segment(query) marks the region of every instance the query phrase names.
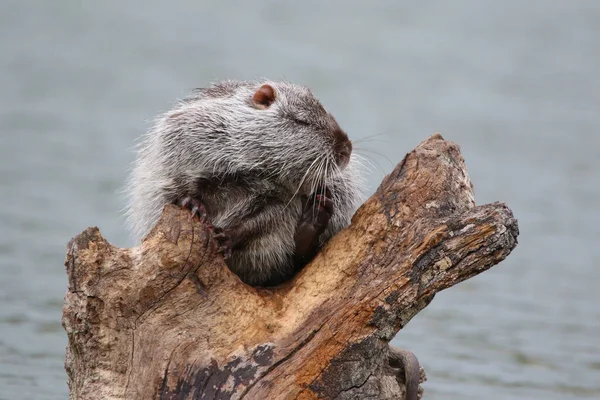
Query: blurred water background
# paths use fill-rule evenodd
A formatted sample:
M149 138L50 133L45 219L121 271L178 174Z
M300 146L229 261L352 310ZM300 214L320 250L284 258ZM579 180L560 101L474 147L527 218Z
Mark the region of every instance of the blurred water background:
M369 176L370 192L406 153L436 130L461 145L479 202L506 201L520 221L519 246L503 264L440 295L395 338L395 344L414 350L429 374L425 387L427 399L600 399L600 109L600 1L380 1L253 1L90 1L2 0L0 24L0 399L65 399L68 393L63 365L66 336L60 323L66 276L63 265L67 241L88 226L98 225L106 238L119 246L131 246L120 215L124 202L117 194L133 158L132 143L149 125L149 120L191 89L219 79L265 77L308 84L354 140L378 134L360 146L380 165Z

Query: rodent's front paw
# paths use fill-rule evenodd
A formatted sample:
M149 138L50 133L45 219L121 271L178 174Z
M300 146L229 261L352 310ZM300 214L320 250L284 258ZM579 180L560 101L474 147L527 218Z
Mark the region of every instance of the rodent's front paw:
M303 211L295 233L295 253L296 261L301 264L305 263L317 253L319 248L319 237L326 229L334 209L330 190L326 188L321 188L311 195L302 197Z
M313 226L317 235L319 235L324 232L333 213L333 202L330 190L327 188L316 191L313 195L303 198L303 213L301 219L300 224L309 224Z
M231 236L227 230L213 226L209 222L208 229L212 232L212 236L217 245L217 251L222 254L224 259L228 259L231 255L233 246L233 242ZM188 196L179 202L180 206L190 211L191 218L197 217L199 221L206 222L207 213L205 205L199 200Z
M227 230L220 228L215 227L212 229L213 233L213 237L218 246L217 251L222 254L225 260L231 257L232 250L233 246L233 242L231 237Z
M204 221L206 217L207 211L206 213L206 208L203 203L199 200L188 196L181 200L179 204L181 207L189 210L192 218L197 217L200 221Z

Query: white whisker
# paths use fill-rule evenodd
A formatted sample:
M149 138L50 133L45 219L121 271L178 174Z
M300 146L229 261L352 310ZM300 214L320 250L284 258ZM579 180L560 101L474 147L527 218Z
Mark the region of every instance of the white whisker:
M293 200L297 194L300 190L310 172L312 168L319 159L320 158L316 158L311 164L308 169L307 169L296 190L289 201L287 203L284 208L285 210Z

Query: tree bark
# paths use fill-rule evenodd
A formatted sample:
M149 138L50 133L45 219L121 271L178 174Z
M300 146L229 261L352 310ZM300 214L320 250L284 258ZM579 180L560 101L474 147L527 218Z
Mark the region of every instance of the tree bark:
M404 398L404 385L388 343L411 318L430 303L436 293L484 271L503 260L517 244L518 228L511 211L502 203L475 206L472 188L459 147L436 134L421 143L385 178L375 194L355 213L350 226L331 239L315 258L293 280L276 288L253 288L242 283L227 267L216 251L209 229L175 206L166 206L159 222L138 248L126 249L115 248L104 239L97 228L89 228L69 242L66 265L69 282L63 312L63 325L68 335L66 366L71 399L229 399L298 399L321 398L352 399Z

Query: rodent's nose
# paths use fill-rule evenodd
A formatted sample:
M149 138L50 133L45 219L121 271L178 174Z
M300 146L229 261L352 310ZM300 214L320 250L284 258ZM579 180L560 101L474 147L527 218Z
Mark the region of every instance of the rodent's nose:
M342 129L338 127L333 131L333 135L335 143L338 144L346 142L350 142L348 136Z
M341 148L339 152L340 156L339 157L339 163L345 166L349 161L352 151L352 144L350 140L347 140Z
M346 133L342 130L338 128L334 132L334 150L337 163L341 166L345 166L349 162L350 156L352 152L352 143L349 139Z

